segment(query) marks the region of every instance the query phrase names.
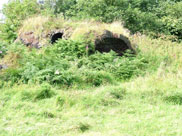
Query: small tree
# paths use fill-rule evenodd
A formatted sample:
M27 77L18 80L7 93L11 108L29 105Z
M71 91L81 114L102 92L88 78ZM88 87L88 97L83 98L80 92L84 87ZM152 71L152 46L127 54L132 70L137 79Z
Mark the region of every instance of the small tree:
M2 26L4 27L0 27L0 36L4 38L3 39L9 42L12 42L17 36L16 32L17 30L20 26L23 20L33 15L40 13L40 6L38 5L36 0L11 0L4 6L2 11L5 17L5 21L3 25Z

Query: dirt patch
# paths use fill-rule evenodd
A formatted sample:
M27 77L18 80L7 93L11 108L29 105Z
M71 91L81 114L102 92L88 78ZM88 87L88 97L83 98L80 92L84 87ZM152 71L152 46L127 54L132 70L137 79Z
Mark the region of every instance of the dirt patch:
M29 47L31 47L40 48L39 41L39 37L35 37L34 32L27 32L22 34L21 33L20 40L21 42L22 40L22 43Z

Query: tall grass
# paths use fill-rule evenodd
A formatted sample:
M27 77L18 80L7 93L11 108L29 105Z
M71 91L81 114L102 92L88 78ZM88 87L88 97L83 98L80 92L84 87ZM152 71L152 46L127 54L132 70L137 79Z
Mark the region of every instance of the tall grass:
M0 89L1 93L0 98L0 135L28 135L32 136L45 135L66 135L64 136L99 135L107 136L110 135L116 136L125 135L144 135L157 136L155 135L168 136L172 135L177 136L182 135L181 122L181 91L182 87L181 83L182 79L181 54L181 44L162 39L151 39L145 36L141 36L135 35L130 38L137 44L137 55L127 54L121 58L113 52L102 54L97 52L88 56L84 47L84 41L67 41L61 40L52 46L45 47L40 50L28 49L22 45L11 45L2 61L11 64L8 69L1 71ZM19 57L12 57L12 54L19 54Z

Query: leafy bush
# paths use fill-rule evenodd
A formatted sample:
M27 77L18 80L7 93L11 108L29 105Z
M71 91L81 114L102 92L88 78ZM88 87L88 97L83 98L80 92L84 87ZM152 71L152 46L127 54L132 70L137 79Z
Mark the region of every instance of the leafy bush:
M81 122L78 127L79 131L80 130L83 134L84 132L89 130L91 126L89 124L85 123L83 123Z
M146 68L148 63L143 56L138 55L138 56L133 55L129 53L126 53L125 56L121 57L117 56L117 55L115 52L111 51L110 53L106 53L102 54L98 52L95 54L88 57L89 58L79 60L79 62L78 66L81 67L86 67L91 70L96 70L101 71L101 70L109 72L107 73L111 73L114 75L115 79L121 79L125 80L130 78L134 75L138 75L143 73L142 70Z
M1 38L2 36L4 41L5 40L9 42L11 42L15 40L17 36L17 31L21 24L23 20L29 17L38 13L40 13L40 9L39 5L38 5L36 0L12 0L9 2L3 8L3 14L4 14L6 18L5 17L5 22L2 26L0 32L1 30Z
M32 1L26 0L12 0L3 8L3 12L6 17L7 21L11 21L9 22L14 23L15 27L16 25L20 25L21 22L19 21L23 20L29 16L33 15L39 12L40 10L38 5L36 1L37 0L30 0Z
M163 22L164 26L165 29L168 30L168 33L176 36L181 39L182 39L182 14L181 15L182 11L181 6L182 6L182 2L178 2L173 4L168 4L165 6L166 12L165 16L162 17L161 21Z
M1 24L0 31L0 36L3 40L4 41L10 43L12 43L17 37L17 32L16 34L17 28L14 24L7 22L3 24Z
M80 41L64 40L60 40L56 43L55 43L53 47L51 46L48 50L47 48L46 53L53 54L53 53L57 54L57 57L61 58L65 58L71 56L73 58L79 58L83 56L86 56L88 53L90 49L85 43Z
M120 18L121 12L120 12L121 10L116 6L114 6L107 1L103 0L79 0L78 2L69 9L66 11L66 15L69 19L69 17L83 18L81 19L89 18L93 18L97 20L107 22L111 22L119 18Z
M142 12L142 11L138 9L134 9L131 7L129 7L125 12L124 16L123 14L123 19L125 23L125 26L131 30L131 32L135 33L136 32L156 32L156 33L164 31L160 28L162 27L162 22L160 22L158 17L153 14L149 12L150 13L146 12Z
M21 71L22 70L15 68L10 68L6 69L3 73L0 73L0 79L5 82L6 82L10 81L13 85L13 83L18 83L22 81L20 81L21 79L21 73L20 75Z
M17 67L10 67L4 71L1 75L1 79L5 81L10 81L14 83L21 82L26 83L33 82L37 82L42 83L47 82L51 84L66 86L80 85L79 87L86 85L89 86L98 86L109 83L111 84L117 81L129 79L133 77L144 73L145 69L147 69L148 63L141 54L137 56L127 53L122 57L118 56L115 52L106 53L102 54L98 52L88 56L86 45L88 45L83 42L67 40L61 40L51 46L46 47L39 51L33 49L30 51L23 45L17 45L13 44L9 49L7 56L13 54L19 54L19 57L13 57L14 61L19 64L14 65Z
M161 33L169 35L169 34L176 35L179 39L181 36L181 4L182 2L178 1L167 1L163 0L159 1L139 0L131 0L129 1L123 0L80 0L69 2L71 1L58 0L56 5L55 6L56 12L54 13L63 13L66 18L83 19L93 19L104 22L112 22L116 20L120 20L124 22L126 27L132 32L134 33L139 31L143 33L144 32L148 34L154 33L157 37L157 33Z

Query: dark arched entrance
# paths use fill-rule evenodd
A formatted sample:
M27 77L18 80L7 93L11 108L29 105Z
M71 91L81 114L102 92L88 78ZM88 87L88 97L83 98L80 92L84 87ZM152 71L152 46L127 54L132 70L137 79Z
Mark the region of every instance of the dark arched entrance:
M112 50L119 54L120 56L123 55L124 52L128 49L129 49L128 45L121 39L117 38L104 38L98 42L95 47L95 51L96 50L102 53L105 52L110 52Z
M56 33L52 35L51 39L51 43L54 44L57 40L62 39L63 35L63 33Z

